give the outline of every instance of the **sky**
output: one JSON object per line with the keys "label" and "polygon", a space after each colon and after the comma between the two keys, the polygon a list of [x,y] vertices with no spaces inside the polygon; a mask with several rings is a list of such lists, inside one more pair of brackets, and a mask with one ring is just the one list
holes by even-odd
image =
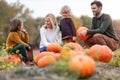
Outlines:
{"label": "sky", "polygon": [[[34,12],[30,14],[35,18],[40,17],[45,17],[45,15],[49,14],[47,13],[52,13],[56,16],[60,16],[60,10],[62,6],[67,5],[70,7],[72,12],[74,16],[79,17],[82,15],[86,15],[90,17],[93,17],[93,14],[92,13],[90,3],[94,0],[19,0],[21,4],[24,4],[25,6],[25,8],[29,8],[29,9]],[[119,0],[99,0],[102,2],[103,6],[102,12],[105,13],[109,14],[112,18],[113,19],[120,19],[120,5]],[[18,0],[6,0],[9,4],[13,2],[15,2]]]}

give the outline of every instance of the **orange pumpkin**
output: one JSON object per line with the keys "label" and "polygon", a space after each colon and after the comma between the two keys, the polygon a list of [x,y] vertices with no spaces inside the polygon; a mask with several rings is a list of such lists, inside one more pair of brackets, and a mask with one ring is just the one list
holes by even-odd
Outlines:
{"label": "orange pumpkin", "polygon": [[64,48],[68,48],[75,51],[79,51],[84,52],[84,49],[80,44],[71,42],[70,43],[66,43],[63,47]]}
{"label": "orange pumpkin", "polygon": [[46,52],[43,52],[39,53],[36,57],[36,63],[38,63],[38,60],[46,55],[53,55],[54,57],[54,53],[45,51]]}
{"label": "orange pumpkin", "polygon": [[95,61],[91,58],[89,56],[83,55],[79,55],[77,56],[76,56],[72,58],[71,59],[69,62],[69,67],[73,70],[79,74],[80,74],[81,77],[88,77],[92,75],[95,71],[96,65],[95,66]]}
{"label": "orange pumpkin", "polygon": [[53,58],[55,57],[51,55],[47,55],[39,59],[37,64],[39,68],[40,66],[40,68],[48,66],[56,62],[55,58]]}
{"label": "orange pumpkin", "polygon": [[108,47],[104,45],[95,45],[91,47],[90,46],[89,53],[89,54],[94,60],[104,62],[108,62],[112,59],[113,55],[113,54],[112,50]]}
{"label": "orange pumpkin", "polygon": [[47,51],[52,52],[59,53],[60,52],[62,47],[58,44],[53,43],[47,46]]}
{"label": "orange pumpkin", "polygon": [[77,32],[77,37],[81,40],[86,41],[88,39],[89,35],[84,35],[86,36],[80,35],[80,32],[83,30],[88,30],[88,28],[86,27],[80,27],[78,28],[76,34]]}
{"label": "orange pumpkin", "polygon": [[19,55],[15,54],[11,54],[13,55],[8,55],[4,57],[4,62],[7,63],[13,63],[17,65],[22,63],[22,59]]}
{"label": "orange pumpkin", "polygon": [[59,59],[60,61],[61,55],[60,53],[55,53],[54,56],[57,62]]}
{"label": "orange pumpkin", "polygon": [[80,44],[71,42],[70,43],[66,43],[63,47],[61,51],[62,58],[66,60],[68,60],[72,57],[78,54],[83,54],[84,50],[84,49]]}

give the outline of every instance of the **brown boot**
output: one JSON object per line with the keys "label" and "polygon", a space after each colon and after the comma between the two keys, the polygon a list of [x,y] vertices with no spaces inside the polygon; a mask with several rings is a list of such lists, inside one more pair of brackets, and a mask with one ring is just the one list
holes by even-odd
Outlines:
{"label": "brown boot", "polygon": [[28,50],[27,53],[28,61],[32,62],[33,60],[34,62],[33,55],[33,50],[31,49],[32,50]]}

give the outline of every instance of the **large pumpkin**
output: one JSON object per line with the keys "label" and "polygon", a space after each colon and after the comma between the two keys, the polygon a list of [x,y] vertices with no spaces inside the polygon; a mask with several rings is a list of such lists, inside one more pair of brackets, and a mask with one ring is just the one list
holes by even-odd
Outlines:
{"label": "large pumpkin", "polygon": [[47,55],[39,59],[37,64],[39,68],[40,66],[40,68],[48,66],[56,62],[55,57],[51,55]]}
{"label": "large pumpkin", "polygon": [[58,44],[53,43],[47,46],[47,51],[51,52],[60,53],[62,47]]}
{"label": "large pumpkin", "polygon": [[83,54],[84,50],[84,49],[80,44],[71,42],[70,43],[66,43],[63,47],[61,51],[62,58],[67,59],[68,59],[78,54]]}
{"label": "large pumpkin", "polygon": [[22,62],[22,60],[20,56],[16,54],[11,54],[13,55],[8,55],[4,57],[4,62],[7,63],[12,63],[16,65],[23,63]]}
{"label": "large pumpkin", "polygon": [[95,66],[95,61],[91,58],[89,56],[83,55],[78,55],[72,58],[71,59],[69,62],[69,67],[73,70],[79,74],[80,74],[81,77],[88,77],[92,75],[95,71],[96,65]]}
{"label": "large pumpkin", "polygon": [[88,30],[88,28],[86,27],[79,27],[77,30],[77,37],[81,40],[86,41],[87,40],[89,36],[88,35],[82,36],[84,35],[80,35],[80,32],[83,30]]}
{"label": "large pumpkin", "polygon": [[94,60],[104,62],[108,62],[112,59],[113,55],[113,54],[112,50],[108,47],[104,45],[92,45],[94,46],[90,47],[89,52],[89,54]]}

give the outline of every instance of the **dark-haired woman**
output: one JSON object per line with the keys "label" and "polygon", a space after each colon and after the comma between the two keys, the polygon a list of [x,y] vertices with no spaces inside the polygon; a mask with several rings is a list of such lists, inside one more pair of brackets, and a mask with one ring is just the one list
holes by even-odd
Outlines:
{"label": "dark-haired woman", "polygon": [[7,50],[9,54],[20,54],[21,55],[23,60],[25,63],[25,64],[29,65],[33,65],[34,64],[33,57],[33,53],[32,46],[29,42],[28,44],[29,40],[29,38],[28,34],[23,25],[23,22],[19,19],[15,19],[11,21],[10,26],[10,30],[9,34],[7,38],[6,45],[6,50]]}

